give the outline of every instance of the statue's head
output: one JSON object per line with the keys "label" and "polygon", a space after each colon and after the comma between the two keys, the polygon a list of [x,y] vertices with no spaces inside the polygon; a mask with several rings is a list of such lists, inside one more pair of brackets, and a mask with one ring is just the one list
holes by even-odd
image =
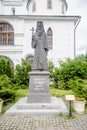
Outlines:
{"label": "statue's head", "polygon": [[37,27],[43,27],[43,22],[41,21],[37,21]]}
{"label": "statue's head", "polygon": [[37,31],[39,36],[41,36],[43,31],[44,31],[43,21],[42,23],[42,21],[38,21],[37,23],[37,27],[36,31]]}

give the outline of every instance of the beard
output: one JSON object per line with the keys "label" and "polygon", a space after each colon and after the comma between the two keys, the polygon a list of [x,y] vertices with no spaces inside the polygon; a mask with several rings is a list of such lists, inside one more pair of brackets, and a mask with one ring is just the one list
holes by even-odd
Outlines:
{"label": "beard", "polygon": [[42,34],[42,30],[39,30],[38,32],[38,36],[40,36],[41,38]]}

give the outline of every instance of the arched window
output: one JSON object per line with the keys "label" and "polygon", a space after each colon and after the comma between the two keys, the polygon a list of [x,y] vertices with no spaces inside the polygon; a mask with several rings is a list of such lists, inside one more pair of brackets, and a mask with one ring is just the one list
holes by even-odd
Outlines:
{"label": "arched window", "polygon": [[34,56],[32,54],[28,54],[30,55],[27,55],[26,60],[30,62],[31,63],[33,63]]}
{"label": "arched window", "polygon": [[12,10],[12,15],[15,15],[15,8],[13,6],[11,10]]}
{"label": "arched window", "polygon": [[12,26],[8,23],[4,22],[0,22],[0,45],[14,45],[14,30]]}
{"label": "arched window", "polygon": [[47,7],[48,9],[52,9],[52,0],[47,0]]}
{"label": "arched window", "polygon": [[36,2],[34,1],[32,9],[32,12],[35,12],[36,10]]}
{"label": "arched window", "polygon": [[51,28],[49,27],[47,31],[47,41],[49,50],[52,50],[53,46],[53,33]]}

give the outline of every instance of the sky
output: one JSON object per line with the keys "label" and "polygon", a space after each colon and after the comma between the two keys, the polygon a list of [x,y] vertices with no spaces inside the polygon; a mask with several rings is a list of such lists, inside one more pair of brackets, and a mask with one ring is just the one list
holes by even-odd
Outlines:
{"label": "sky", "polygon": [[81,20],[76,30],[76,55],[80,54],[84,54],[87,53],[87,0],[66,0],[68,4],[68,9],[66,14],[69,15],[74,15],[81,16]]}

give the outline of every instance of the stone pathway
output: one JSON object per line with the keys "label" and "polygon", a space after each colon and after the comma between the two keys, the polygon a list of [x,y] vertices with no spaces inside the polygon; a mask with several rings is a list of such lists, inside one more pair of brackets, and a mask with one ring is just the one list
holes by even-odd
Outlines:
{"label": "stone pathway", "polygon": [[27,116],[11,116],[1,115],[0,118],[0,130],[87,130],[87,114],[83,114],[79,115],[77,114],[75,115],[71,118],[70,118],[67,116],[38,116],[40,117],[36,116],[31,116],[33,117]]}

